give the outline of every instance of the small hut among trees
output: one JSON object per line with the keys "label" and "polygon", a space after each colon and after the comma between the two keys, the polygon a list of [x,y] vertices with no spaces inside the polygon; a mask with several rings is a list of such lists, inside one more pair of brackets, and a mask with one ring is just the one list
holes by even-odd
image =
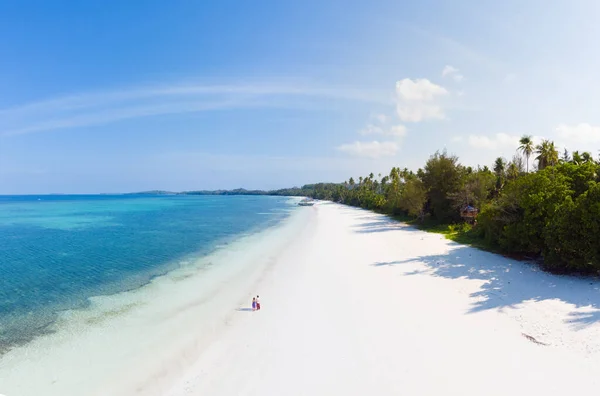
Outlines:
{"label": "small hut among trees", "polygon": [[476,220],[475,220],[478,214],[478,209],[475,208],[469,205],[465,205],[461,210],[461,213],[460,213],[463,220],[471,224],[475,223]]}

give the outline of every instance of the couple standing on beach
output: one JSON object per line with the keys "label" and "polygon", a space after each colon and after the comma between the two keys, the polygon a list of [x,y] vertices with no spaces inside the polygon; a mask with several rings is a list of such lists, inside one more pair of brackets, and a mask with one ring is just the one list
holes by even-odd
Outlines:
{"label": "couple standing on beach", "polygon": [[253,311],[258,310],[260,310],[260,305],[259,296],[257,295],[252,301],[252,309]]}

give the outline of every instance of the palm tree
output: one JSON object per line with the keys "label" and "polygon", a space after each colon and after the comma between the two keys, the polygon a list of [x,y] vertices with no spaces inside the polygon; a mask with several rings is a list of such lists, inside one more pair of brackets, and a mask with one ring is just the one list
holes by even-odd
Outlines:
{"label": "palm tree", "polygon": [[400,176],[399,173],[399,168],[393,167],[390,172],[390,174],[389,176],[392,181],[399,181]]}
{"label": "palm tree", "polygon": [[515,179],[519,176],[520,172],[519,165],[513,161],[508,166],[506,171],[507,177],[507,178],[511,180]]}
{"label": "palm tree", "polygon": [[593,162],[593,158],[590,152],[584,152],[581,156],[583,163],[589,163]]}
{"label": "palm tree", "polygon": [[567,163],[571,161],[571,159],[568,150],[565,148],[562,156],[560,161],[563,163]]}
{"label": "palm tree", "polygon": [[532,136],[528,135],[523,135],[519,142],[520,144],[518,150],[522,152],[526,159],[526,172],[528,172],[528,168],[529,160],[530,156],[534,153],[535,147],[533,141]]}
{"label": "palm tree", "polygon": [[558,165],[559,161],[559,154],[554,142],[550,142],[550,148],[549,165],[554,166]]}
{"label": "palm tree", "polygon": [[503,157],[499,157],[495,160],[494,167],[494,171],[496,175],[496,176],[501,177],[505,174],[504,173],[506,166],[506,161]]}
{"label": "palm tree", "polygon": [[381,178],[381,184],[382,192],[385,192],[389,178],[388,176],[383,176],[385,177]]}
{"label": "palm tree", "polygon": [[574,151],[572,156],[572,160],[571,162],[576,165],[579,165],[583,163],[583,160],[581,154],[578,152],[580,151]]}
{"label": "palm tree", "polygon": [[493,169],[496,176],[496,184],[497,192],[501,190],[504,184],[506,172],[506,161],[503,157],[498,157],[495,161]]}
{"label": "palm tree", "polygon": [[539,155],[535,158],[538,162],[538,169],[541,170],[548,166],[552,166],[557,164],[559,156],[554,144],[554,142],[547,140],[543,140],[542,143],[536,146],[536,153]]}

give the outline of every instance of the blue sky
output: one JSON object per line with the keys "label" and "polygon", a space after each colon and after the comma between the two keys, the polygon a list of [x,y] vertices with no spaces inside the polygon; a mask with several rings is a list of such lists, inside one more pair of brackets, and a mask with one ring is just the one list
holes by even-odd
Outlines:
{"label": "blue sky", "polygon": [[0,193],[77,193],[118,192],[157,189],[275,188],[321,181],[341,181],[349,177],[388,171],[393,166],[417,168],[437,149],[448,149],[468,165],[491,164],[496,156],[512,157],[522,133],[555,140],[558,147],[597,153],[600,148],[600,46],[599,3],[595,1],[387,1],[224,1],[215,2],[165,1],[124,2],[10,1],[0,2],[0,172]]}

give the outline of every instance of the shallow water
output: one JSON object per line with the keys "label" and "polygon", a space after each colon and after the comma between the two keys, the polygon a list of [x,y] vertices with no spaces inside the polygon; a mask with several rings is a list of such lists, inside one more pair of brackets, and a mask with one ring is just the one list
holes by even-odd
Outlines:
{"label": "shallow water", "polygon": [[26,196],[0,197],[0,353],[15,345],[26,343],[37,335],[44,333],[55,320],[59,312],[86,306],[91,296],[112,294],[141,287],[153,278],[218,248],[222,249],[239,236],[251,234],[276,224],[289,216],[292,207],[288,198],[244,196],[150,196],[144,195],[104,196]]}

